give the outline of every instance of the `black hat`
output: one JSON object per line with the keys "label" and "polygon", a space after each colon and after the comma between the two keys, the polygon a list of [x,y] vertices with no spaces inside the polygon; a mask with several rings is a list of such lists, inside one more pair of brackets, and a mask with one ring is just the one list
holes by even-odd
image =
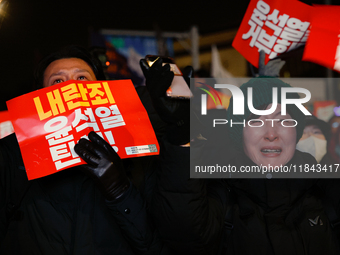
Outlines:
{"label": "black hat", "polygon": [[327,141],[331,138],[331,129],[330,125],[326,122],[320,119],[313,115],[311,116],[306,116],[305,119],[305,126],[315,125],[316,126],[321,130]]}

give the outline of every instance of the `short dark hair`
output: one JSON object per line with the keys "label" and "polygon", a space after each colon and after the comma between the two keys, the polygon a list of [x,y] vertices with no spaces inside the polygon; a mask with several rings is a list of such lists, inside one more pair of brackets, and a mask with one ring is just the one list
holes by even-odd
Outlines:
{"label": "short dark hair", "polygon": [[76,58],[81,59],[86,62],[91,68],[96,76],[97,80],[106,80],[101,64],[98,58],[92,55],[89,51],[84,48],[80,46],[74,45],[70,45],[65,47],[60,50],[53,53],[42,59],[39,63],[35,71],[34,76],[35,88],[38,89],[43,87],[44,73],[46,69],[52,62],[60,59],[71,58]]}

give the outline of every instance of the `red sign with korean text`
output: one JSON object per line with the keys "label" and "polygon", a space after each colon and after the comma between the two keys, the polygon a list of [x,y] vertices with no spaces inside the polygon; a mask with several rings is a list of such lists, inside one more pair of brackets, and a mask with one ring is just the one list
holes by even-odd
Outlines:
{"label": "red sign with korean text", "polygon": [[11,122],[10,119],[8,111],[0,111],[0,138],[3,138],[13,133],[14,133],[13,127]]}
{"label": "red sign with korean text", "polygon": [[159,154],[159,146],[147,114],[136,92],[131,80],[117,80],[115,81],[69,81],[29,93],[7,101],[7,105],[23,158],[28,178],[30,180],[52,174],[70,167],[86,163],[74,152],[74,146],[81,137],[85,137],[92,130],[104,138],[117,152],[121,158],[155,155]]}
{"label": "red sign with korean text", "polygon": [[292,50],[304,45],[308,37],[310,24],[310,13],[312,7],[297,0],[251,0],[239,29],[233,41],[232,46],[246,58],[253,66],[258,67],[259,55],[258,51],[263,50],[266,54],[266,58],[265,63],[281,54]]}
{"label": "red sign with korean text", "polygon": [[313,6],[312,19],[312,26],[310,31],[310,35],[305,47],[303,56],[302,60],[316,63],[334,70],[340,72],[340,21],[339,16],[340,10],[340,6],[324,6],[317,5]]}

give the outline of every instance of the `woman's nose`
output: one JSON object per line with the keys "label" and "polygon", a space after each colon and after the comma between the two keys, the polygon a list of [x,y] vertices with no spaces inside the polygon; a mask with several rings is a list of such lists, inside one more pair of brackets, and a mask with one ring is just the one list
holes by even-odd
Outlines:
{"label": "woman's nose", "polygon": [[278,138],[278,133],[276,129],[276,127],[271,125],[268,123],[266,123],[270,125],[265,126],[266,130],[265,134],[264,139],[271,142],[277,140],[278,140],[279,136]]}

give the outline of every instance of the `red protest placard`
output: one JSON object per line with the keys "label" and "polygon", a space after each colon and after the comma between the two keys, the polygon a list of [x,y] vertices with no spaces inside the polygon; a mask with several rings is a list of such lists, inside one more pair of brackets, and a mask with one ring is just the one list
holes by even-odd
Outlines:
{"label": "red protest placard", "polygon": [[297,0],[251,0],[239,29],[233,41],[232,46],[246,58],[253,66],[258,67],[259,55],[258,51],[263,50],[266,54],[266,58],[265,63],[283,53],[297,48],[305,44],[309,33],[311,6],[305,4]]}
{"label": "red protest placard", "polygon": [[325,121],[326,122],[328,122],[334,114],[334,110],[337,105],[336,101],[332,100],[328,100],[326,101],[314,101],[313,106],[313,114],[318,118]]}
{"label": "red protest placard", "polygon": [[10,117],[8,111],[1,111],[0,114],[0,138],[3,138],[13,133],[14,132],[12,124],[10,120]]}
{"label": "red protest placard", "polygon": [[312,26],[310,31],[310,35],[305,47],[303,56],[302,60],[316,63],[334,70],[340,72],[340,41],[339,37],[340,33],[340,19],[339,21],[340,6],[324,6],[317,5],[313,6],[312,19]]}
{"label": "red protest placard", "polygon": [[29,93],[7,101],[7,105],[22,154],[28,178],[30,180],[52,174],[70,167],[85,163],[74,151],[74,146],[80,138],[86,136],[92,129],[110,143],[121,158],[125,158],[149,155],[157,155],[159,151],[159,146],[147,114],[136,92],[131,80],[119,80],[115,81],[69,81]]}

